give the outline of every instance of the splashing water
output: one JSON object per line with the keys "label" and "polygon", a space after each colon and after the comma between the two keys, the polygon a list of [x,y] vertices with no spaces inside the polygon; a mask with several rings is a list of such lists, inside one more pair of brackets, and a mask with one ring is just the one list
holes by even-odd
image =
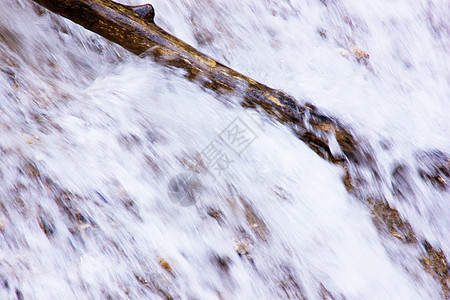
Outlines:
{"label": "splashing water", "polygon": [[[359,143],[371,151],[376,174],[360,169],[368,193],[386,201],[368,204],[347,191],[342,179],[345,171],[321,158],[287,129],[263,114],[252,113],[239,106],[240,99],[217,96],[186,80],[181,72],[159,66],[148,59],[138,58],[100,37],[26,0],[0,1],[0,21],[0,299],[396,299],[439,299],[448,296],[449,272],[440,258],[450,256],[449,137],[450,88],[449,55],[450,7],[446,1],[379,1],[372,3],[332,0],[290,1],[190,1],[154,1],[156,23],[178,37],[238,71],[272,87],[282,89],[301,101],[305,99],[346,124],[355,132]],[[204,165],[213,142],[237,120],[248,127],[254,138],[241,153],[228,148],[229,165],[217,174]],[[125,4],[143,4],[143,1],[120,1]],[[173,201],[181,195],[186,202]]]}

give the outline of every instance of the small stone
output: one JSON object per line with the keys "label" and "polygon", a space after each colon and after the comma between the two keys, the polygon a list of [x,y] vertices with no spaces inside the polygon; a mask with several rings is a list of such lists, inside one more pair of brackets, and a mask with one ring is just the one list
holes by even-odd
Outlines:
{"label": "small stone", "polygon": [[367,52],[363,50],[358,47],[354,46],[353,46],[351,47],[350,48],[350,52],[354,58],[356,58],[357,61],[363,63],[367,63],[370,56]]}
{"label": "small stone", "polygon": [[5,230],[6,224],[4,220],[2,219],[0,219],[0,233],[3,233]]}
{"label": "small stone", "polygon": [[349,55],[349,51],[345,50],[347,49],[339,48],[338,51],[340,55],[344,57],[348,57]]}
{"label": "small stone", "polygon": [[240,256],[243,255],[247,255],[249,254],[248,249],[248,247],[244,244],[240,242],[235,238],[233,240],[235,250]]}
{"label": "small stone", "polygon": [[158,262],[162,268],[163,268],[168,272],[171,274],[173,274],[173,271],[171,267],[167,261],[160,257],[158,257]]}

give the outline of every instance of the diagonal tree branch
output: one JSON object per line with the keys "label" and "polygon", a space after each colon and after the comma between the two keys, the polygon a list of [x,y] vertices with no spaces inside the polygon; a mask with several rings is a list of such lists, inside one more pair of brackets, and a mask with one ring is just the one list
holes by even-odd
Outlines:
{"label": "diagonal tree branch", "polygon": [[[145,5],[133,7],[118,4],[108,0],[33,0],[50,10],[69,19],[123,47],[136,55],[148,54],[153,56],[154,60],[165,65],[184,69],[187,73],[186,77],[220,94],[239,94],[244,96],[243,106],[253,108],[260,107],[279,121],[289,126],[299,138],[308,144],[310,148],[324,158],[334,163],[342,163],[347,160],[355,163],[359,163],[365,160],[365,156],[359,148],[352,134],[337,121],[322,114],[310,104],[299,105],[294,98],[279,90],[273,89],[250,78],[220,63],[204,54],[157,26],[153,21],[154,11],[152,5]],[[331,152],[329,139],[336,139],[343,153]]]}

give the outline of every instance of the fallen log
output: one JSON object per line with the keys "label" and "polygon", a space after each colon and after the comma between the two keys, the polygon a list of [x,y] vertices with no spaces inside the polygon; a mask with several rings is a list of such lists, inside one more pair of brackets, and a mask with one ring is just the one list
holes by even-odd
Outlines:
{"label": "fallen log", "polygon": [[[243,95],[243,106],[251,108],[261,108],[280,122],[289,126],[300,139],[309,145],[311,149],[327,160],[336,163],[341,163],[347,160],[358,164],[366,157],[358,147],[353,135],[336,120],[321,114],[314,106],[307,104],[299,105],[294,98],[281,91],[266,86],[220,63],[204,54],[157,26],[154,22],[154,10],[151,5],[131,6],[126,6],[107,0],[33,0],[48,9],[71,20],[119,45],[137,55],[145,54],[153,56],[154,60],[165,65],[184,69],[187,73],[186,77],[220,94],[232,94]],[[336,139],[342,153],[331,152],[329,138]]]}

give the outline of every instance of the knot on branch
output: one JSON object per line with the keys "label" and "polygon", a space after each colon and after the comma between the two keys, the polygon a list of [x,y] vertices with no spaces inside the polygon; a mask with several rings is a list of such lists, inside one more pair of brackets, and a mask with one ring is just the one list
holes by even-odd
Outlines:
{"label": "knot on branch", "polygon": [[149,22],[154,22],[155,12],[153,6],[150,4],[143,4],[145,5],[132,6],[128,6],[128,7],[144,19]]}

